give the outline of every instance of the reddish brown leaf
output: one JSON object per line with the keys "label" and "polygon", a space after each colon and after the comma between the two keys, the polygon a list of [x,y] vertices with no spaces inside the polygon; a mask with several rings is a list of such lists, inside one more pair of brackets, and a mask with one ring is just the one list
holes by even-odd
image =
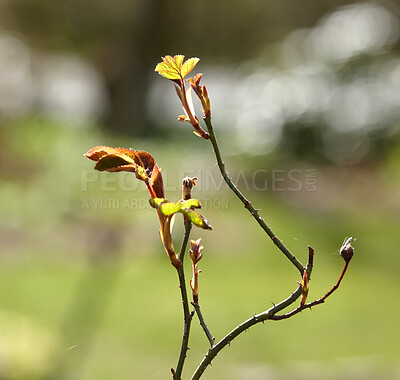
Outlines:
{"label": "reddish brown leaf", "polygon": [[124,171],[135,172],[138,179],[145,181],[152,195],[160,198],[164,198],[164,187],[160,169],[158,167],[154,159],[149,153],[142,151],[136,151],[132,149],[118,148],[114,148],[106,146],[97,146],[88,151],[85,156],[93,161],[97,162],[95,169],[101,171],[117,172]]}
{"label": "reddish brown leaf", "polygon": [[136,153],[142,162],[147,174],[150,178],[150,183],[155,193],[158,198],[165,198],[163,182],[161,171],[156,163],[154,159],[148,152],[142,151],[137,151]]}
{"label": "reddish brown leaf", "polygon": [[130,171],[135,172],[138,165],[134,164],[127,164],[126,160],[120,157],[121,156],[111,155],[107,155],[100,159],[95,166],[95,169],[101,171],[108,171],[112,172],[117,171]]}

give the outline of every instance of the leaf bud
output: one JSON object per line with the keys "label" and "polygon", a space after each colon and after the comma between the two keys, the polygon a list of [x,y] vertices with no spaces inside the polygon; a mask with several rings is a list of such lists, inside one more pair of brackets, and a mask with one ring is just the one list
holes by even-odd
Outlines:
{"label": "leaf bud", "polygon": [[350,237],[345,239],[341,247],[339,252],[342,257],[345,261],[347,264],[352,259],[354,252],[354,248],[352,247],[351,242],[355,240],[353,237],[353,236]]}
{"label": "leaf bud", "polygon": [[192,177],[185,177],[182,182],[182,187],[183,199],[186,200],[190,199],[191,197],[191,190],[196,184],[197,179],[196,177],[190,178]]}
{"label": "leaf bud", "polygon": [[189,251],[191,260],[194,266],[195,266],[202,257],[203,256],[201,252],[202,251],[204,247],[200,245],[201,239],[200,237],[198,240],[191,240],[190,243],[191,247]]}

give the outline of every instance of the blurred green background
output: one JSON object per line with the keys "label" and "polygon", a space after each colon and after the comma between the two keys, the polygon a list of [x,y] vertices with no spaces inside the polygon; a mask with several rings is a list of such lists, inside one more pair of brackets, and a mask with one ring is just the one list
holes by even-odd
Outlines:
{"label": "blurred green background", "polygon": [[[312,379],[400,379],[399,319],[400,175],[400,4],[396,1],[373,2],[261,0],[221,2],[206,0],[199,2],[170,0],[112,1],[3,0],[0,9],[0,379],[167,379],[177,360],[182,332],[182,312],[177,277],[159,241],[157,216],[147,203],[147,191],[132,175],[95,172],[83,154],[95,145],[125,146],[152,152],[163,172],[168,200],[179,200],[181,179],[187,175],[200,178],[193,195],[204,203],[202,212],[213,225],[214,231],[193,230],[192,239],[201,237],[205,255],[200,264],[200,303],[211,332],[219,339],[242,321],[286,297],[297,287],[298,274],[267,238],[221,181],[209,143],[192,135],[191,127],[174,121],[181,112],[172,84],[152,71],[162,55],[179,53],[202,58],[195,71],[202,72],[211,97],[214,125],[229,172],[275,232],[302,261],[306,261],[308,243],[317,251],[309,298],[321,297],[336,281],[343,264],[337,250],[346,236],[354,235],[356,254],[341,288],[325,304],[292,319],[253,327],[222,352],[204,375],[205,379],[261,380]],[[188,378],[209,347],[195,318],[184,378]],[[180,247],[182,221],[177,218],[174,229],[175,246]]]}

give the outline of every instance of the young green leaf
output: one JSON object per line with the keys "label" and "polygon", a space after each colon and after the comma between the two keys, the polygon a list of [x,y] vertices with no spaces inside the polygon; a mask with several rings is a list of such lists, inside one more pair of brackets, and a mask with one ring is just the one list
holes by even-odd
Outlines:
{"label": "young green leaf", "polygon": [[187,200],[182,203],[182,208],[190,208],[192,209],[197,208],[201,208],[201,203],[196,199],[192,199],[192,198],[188,200]]}
{"label": "young green leaf", "polygon": [[178,212],[180,212],[182,208],[182,203],[180,202],[170,202],[162,198],[155,198],[149,200],[150,204],[153,208],[157,208],[163,215],[167,216],[171,216]]}
{"label": "young green leaf", "polygon": [[185,208],[188,209],[201,208],[201,202],[196,199],[190,199],[185,201],[171,202],[163,198],[152,198],[148,201],[153,208],[158,208],[164,215],[168,216],[178,212]]}
{"label": "young green leaf", "polygon": [[154,208],[158,208],[159,205],[164,202],[169,202],[167,201],[163,198],[153,198],[149,199],[149,201],[150,205]]}
{"label": "young green leaf", "polygon": [[181,69],[181,74],[183,78],[187,76],[186,75],[190,73],[199,61],[200,59],[196,57],[195,57],[187,60],[186,60]]}
{"label": "young green leaf", "polygon": [[173,57],[168,55],[162,58],[163,62],[158,63],[156,66],[155,71],[166,78],[174,81],[179,80],[183,80],[188,73],[193,69],[199,60],[199,58],[191,58],[187,60],[187,61],[183,63],[184,59],[184,55],[176,55]]}
{"label": "young green leaf", "polygon": [[212,228],[207,219],[200,214],[195,211],[191,209],[182,208],[180,212],[187,216],[192,223],[198,227],[205,229],[212,230]]}
{"label": "young green leaf", "polygon": [[201,206],[200,202],[195,199],[190,199],[186,201],[170,202],[162,198],[155,198],[149,200],[150,205],[154,208],[158,209],[163,215],[169,217],[179,212],[187,216],[192,222],[192,223],[198,227],[211,230],[212,228],[207,219],[200,214],[193,210],[193,208],[200,208]]}

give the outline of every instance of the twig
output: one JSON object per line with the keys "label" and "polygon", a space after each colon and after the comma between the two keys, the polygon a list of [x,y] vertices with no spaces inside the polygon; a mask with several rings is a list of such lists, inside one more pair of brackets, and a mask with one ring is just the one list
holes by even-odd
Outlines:
{"label": "twig", "polygon": [[191,221],[184,216],[184,221],[185,231],[179,256],[179,259],[183,266],[184,257],[187,245],[189,240],[190,234],[192,228],[192,224]]}
{"label": "twig", "polygon": [[173,376],[173,380],[180,380],[185,360],[187,355],[189,337],[191,322],[195,311],[189,312],[189,304],[186,286],[183,263],[184,257],[192,226],[192,224],[188,219],[185,223],[185,233],[180,253],[179,258],[182,264],[177,269],[179,280],[183,308],[184,318],[184,324],[182,342],[180,354],[176,370],[171,369]]}
{"label": "twig", "polygon": [[309,255],[308,258],[308,262],[306,267],[306,271],[308,280],[309,282],[311,278],[312,269],[313,271],[314,253],[315,253],[312,247],[310,246],[308,246]]}
{"label": "twig", "polygon": [[[302,305],[288,313],[281,315],[276,315],[279,311],[283,310],[295,302],[303,293],[303,288],[300,282],[297,289],[286,299],[264,312],[254,316],[239,325],[210,349],[192,376],[191,380],[199,380],[206,368],[210,365],[212,361],[223,348],[239,335],[254,325],[267,320],[273,320],[275,321],[289,318],[295,315],[305,309],[324,303],[325,299],[331,295],[339,286],[346,272],[349,262],[347,261],[337,282],[324,296],[310,303]],[[309,252],[308,263],[306,269],[307,276],[310,278],[313,267],[314,250],[309,246]]]}
{"label": "twig", "polygon": [[336,291],[339,287],[342,280],[343,279],[348,267],[349,263],[350,262],[346,262],[337,282],[324,296],[312,302],[301,305],[288,313],[281,315],[276,315],[270,318],[270,319],[274,320],[278,320],[287,319],[297,314],[303,310],[306,309],[310,309],[315,306],[324,303],[326,299]]}
{"label": "twig", "polygon": [[[349,265],[349,262],[346,262],[343,269],[341,274],[336,284],[322,297],[318,300],[314,301],[314,305],[315,304],[323,303],[332,293],[338,289],[342,280],[343,279]],[[311,306],[313,306],[312,304]]]}
{"label": "twig", "polygon": [[246,198],[236,186],[232,181],[226,172],[225,167],[219,148],[215,134],[213,128],[210,117],[205,117],[204,120],[208,130],[210,140],[214,149],[214,151],[221,174],[227,184],[230,188],[244,205],[245,207],[251,214],[260,226],[268,235],[274,243],[280,250],[293,264],[300,272],[302,275],[305,268],[302,264],[289,250],[282,242],[272,231],[261,217],[258,212],[253,206]]}
{"label": "twig", "polygon": [[192,376],[190,380],[199,380],[206,368],[210,365],[212,361],[223,348],[231,343],[232,340],[245,331],[254,325],[272,318],[270,317],[274,315],[274,314],[287,307],[297,300],[301,296],[302,292],[302,287],[299,285],[297,289],[286,299],[276,305],[262,313],[256,315],[240,324],[210,349]]}
{"label": "twig", "polygon": [[191,304],[192,304],[194,308],[199,319],[200,324],[204,331],[207,338],[208,339],[211,346],[212,347],[213,347],[215,343],[215,339],[211,333],[204,319],[201,311],[200,306],[198,302],[198,299],[194,300],[193,300]]}

